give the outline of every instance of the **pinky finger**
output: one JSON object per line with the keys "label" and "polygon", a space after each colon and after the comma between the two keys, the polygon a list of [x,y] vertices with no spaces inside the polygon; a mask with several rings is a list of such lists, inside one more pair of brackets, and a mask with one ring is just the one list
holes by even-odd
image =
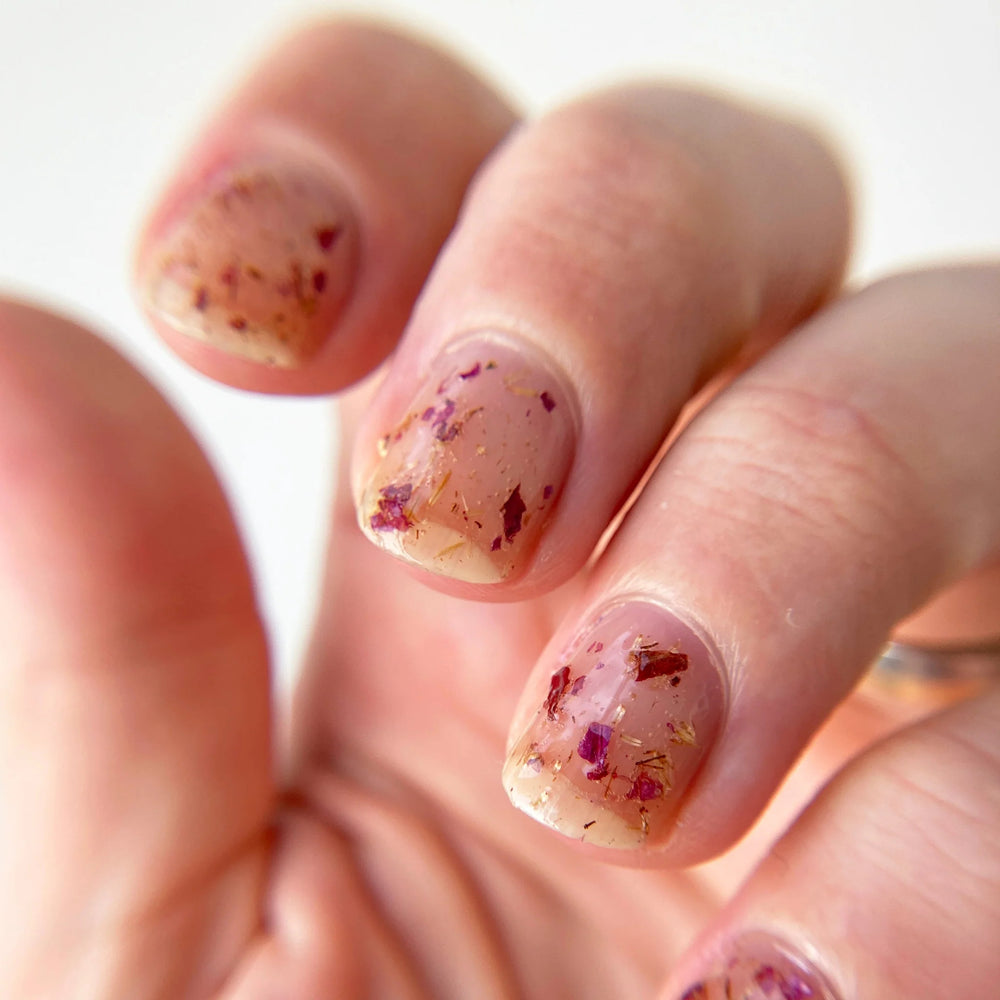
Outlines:
{"label": "pinky finger", "polygon": [[996,737],[1000,720],[1000,689],[885,740],[849,766],[802,815],[678,969],[662,998],[689,1000],[936,1000],[945,997],[1000,997],[1000,751]]}

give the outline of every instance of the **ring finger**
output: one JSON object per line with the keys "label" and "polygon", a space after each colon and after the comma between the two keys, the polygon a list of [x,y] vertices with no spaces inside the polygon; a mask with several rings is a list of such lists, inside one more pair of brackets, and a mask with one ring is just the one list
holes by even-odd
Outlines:
{"label": "ring finger", "polygon": [[594,572],[582,607],[566,620],[537,669],[520,713],[505,780],[516,803],[562,832],[600,845],[627,848],[667,845],[671,863],[700,861],[730,845],[745,831],[824,718],[856,681],[896,623],[946,586],[995,556],[1000,548],[1000,344],[995,333],[1000,304],[1000,268],[985,266],[906,275],[884,281],[821,312],[718,396],[678,438]]}

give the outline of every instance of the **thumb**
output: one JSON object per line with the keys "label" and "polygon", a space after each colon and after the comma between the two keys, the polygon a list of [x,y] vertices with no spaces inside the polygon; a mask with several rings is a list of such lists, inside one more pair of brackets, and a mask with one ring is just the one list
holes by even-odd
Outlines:
{"label": "thumb", "polygon": [[216,989],[254,929],[272,797],[266,645],[240,543],[222,492],[197,445],[155,389],[89,332],[22,305],[0,302],[0,886],[0,997],[38,998],[182,996]]}

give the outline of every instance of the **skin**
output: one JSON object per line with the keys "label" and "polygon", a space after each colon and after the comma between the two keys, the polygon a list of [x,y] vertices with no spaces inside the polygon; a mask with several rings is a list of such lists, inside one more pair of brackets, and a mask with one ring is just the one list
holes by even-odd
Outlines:
{"label": "skin", "polygon": [[[266,639],[233,520],[204,456],[155,390],[91,333],[26,305],[0,304],[0,633],[6,653],[0,675],[0,995],[26,998],[181,999],[676,997],[755,929],[777,933],[824,974],[843,1000],[991,995],[999,981],[1000,697],[994,689],[939,713],[851,691],[895,623],[944,594],[910,629],[954,637],[989,634],[1000,545],[998,267],[987,264],[900,276],[848,296],[838,292],[849,240],[848,201],[836,162],[811,133],[711,97],[653,87],[620,89],[579,100],[507,138],[515,119],[499,98],[446,55],[383,30],[346,22],[322,25],[280,46],[206,129],[149,221],[135,267],[141,295],[164,232],[221,161],[240,159],[250,136],[274,155],[298,156],[303,143],[329,157],[357,215],[362,248],[353,293],[329,339],[304,367],[268,368],[153,322],[183,359],[223,382],[274,393],[335,392],[375,366],[408,328],[377,389],[364,384],[343,396],[345,453],[319,618],[301,683],[288,716],[270,703]],[[640,591],[703,625],[722,655],[728,698],[723,726],[662,850],[612,857],[565,840],[511,809],[499,780],[508,732],[536,709],[559,650],[607,599]],[[497,327],[544,350],[578,398],[577,458],[544,536],[513,578],[491,586],[449,580],[397,564],[357,531],[355,505],[383,435],[452,336]],[[717,392],[678,437],[599,559],[586,560],[691,396],[711,382]],[[363,104],[337,98],[386,71],[407,73],[420,100]],[[407,153],[421,135],[427,158]]]}

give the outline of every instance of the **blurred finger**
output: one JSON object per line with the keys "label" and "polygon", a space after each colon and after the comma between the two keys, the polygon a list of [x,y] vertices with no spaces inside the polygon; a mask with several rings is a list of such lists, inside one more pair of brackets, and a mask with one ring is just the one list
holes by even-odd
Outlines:
{"label": "blurred finger", "polygon": [[347,385],[375,366],[392,349],[434,258],[452,226],[472,174],[513,123],[512,113],[496,94],[451,57],[419,41],[371,24],[343,20],[316,23],[297,33],[268,55],[211,121],[184,160],[152,216],[140,241],[136,269],[139,291],[158,331],[186,362],[217,379],[250,390],[295,393],[328,392]]}
{"label": "blurred finger", "polygon": [[75,325],[22,305],[0,304],[0,723],[0,995],[7,997],[203,996],[216,988],[256,929],[272,797],[267,650],[240,541],[218,483],[193,439],[156,391],[108,347]]}
{"label": "blurred finger", "polygon": [[963,705],[885,741],[849,766],[795,824],[678,969],[665,996],[696,1000],[861,1000],[906,997],[910,1000],[994,996],[1000,977],[1000,905],[1000,760],[996,737],[1000,716],[1000,692]]}

